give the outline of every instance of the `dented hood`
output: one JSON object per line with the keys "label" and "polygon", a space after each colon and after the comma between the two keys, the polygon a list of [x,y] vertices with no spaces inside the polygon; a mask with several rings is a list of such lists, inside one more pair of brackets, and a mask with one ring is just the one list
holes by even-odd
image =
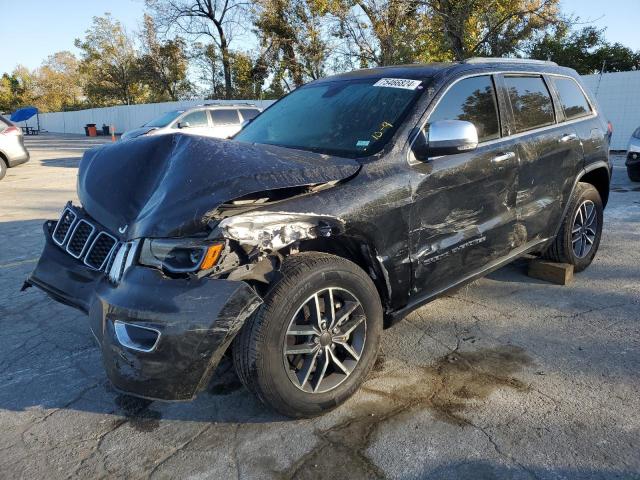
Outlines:
{"label": "dented hood", "polygon": [[256,145],[239,142],[179,134],[151,136],[100,147],[85,152],[78,172],[78,196],[84,208],[94,219],[126,240],[141,237],[172,237],[193,234],[202,230],[206,224],[205,215],[223,203],[242,196],[266,190],[317,184],[345,179],[355,174],[361,165],[350,159],[266,145]]}

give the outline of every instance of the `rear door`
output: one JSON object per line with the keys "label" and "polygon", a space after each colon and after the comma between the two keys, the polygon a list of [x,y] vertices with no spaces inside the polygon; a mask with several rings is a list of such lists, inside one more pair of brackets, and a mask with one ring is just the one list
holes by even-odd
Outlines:
{"label": "rear door", "polygon": [[433,295],[485,267],[492,262],[505,256],[520,244],[514,233],[515,190],[518,169],[517,146],[513,140],[504,137],[501,127],[495,85],[491,75],[478,75],[461,79],[452,85],[437,102],[429,116],[424,129],[437,120],[463,120],[472,122],[478,130],[479,142],[477,150],[433,158],[426,161],[411,161],[412,169],[413,203],[409,234],[412,265],[414,275],[413,292],[417,297]]}
{"label": "rear door", "polygon": [[563,212],[565,201],[572,189],[576,171],[580,168],[583,160],[582,146],[573,124],[563,123],[557,100],[552,96],[549,79],[539,74],[506,74],[501,77],[504,94],[509,105],[510,127],[513,136],[518,139],[518,153],[520,160],[517,185],[516,206],[517,222],[522,235],[529,241],[547,238],[554,235]]}
{"label": "rear door", "polygon": [[225,109],[214,109],[210,110],[213,127],[211,135],[218,138],[228,138],[236,134],[241,129],[241,120],[237,109],[233,108],[229,108]]}

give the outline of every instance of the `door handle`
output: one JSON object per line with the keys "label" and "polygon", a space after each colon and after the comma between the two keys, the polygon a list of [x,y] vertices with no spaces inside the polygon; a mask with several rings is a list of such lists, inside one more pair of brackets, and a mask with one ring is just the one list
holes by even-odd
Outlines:
{"label": "door handle", "polygon": [[572,134],[566,134],[561,137],[560,140],[561,143],[565,143],[576,139],[577,137],[578,136],[574,133],[570,133]]}
{"label": "door handle", "polygon": [[515,152],[506,152],[497,156],[492,159],[492,163],[500,163],[507,160],[515,158],[516,155]]}

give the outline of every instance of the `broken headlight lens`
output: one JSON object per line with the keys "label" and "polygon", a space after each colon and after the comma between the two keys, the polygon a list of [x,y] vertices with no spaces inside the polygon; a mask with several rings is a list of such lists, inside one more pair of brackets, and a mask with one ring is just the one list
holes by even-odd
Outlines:
{"label": "broken headlight lens", "polygon": [[213,242],[196,239],[144,239],[139,256],[139,264],[158,268],[173,273],[189,273],[211,268],[217,263],[224,246],[222,242]]}

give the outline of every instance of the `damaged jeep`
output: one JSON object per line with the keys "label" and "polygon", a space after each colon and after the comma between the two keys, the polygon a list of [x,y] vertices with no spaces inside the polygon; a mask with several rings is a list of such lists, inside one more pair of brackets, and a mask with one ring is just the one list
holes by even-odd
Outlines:
{"label": "damaged jeep", "polygon": [[110,381],[117,390],[149,399],[189,400],[206,387],[223,355],[230,355],[241,382],[265,404],[292,418],[318,415],[341,404],[356,391],[374,365],[383,329],[441,294],[484,275],[525,254],[535,254],[585,270],[598,250],[611,175],[608,151],[611,129],[575,72],[548,62],[495,59],[473,59],[457,63],[390,67],[362,70],[318,80],[293,91],[258,116],[230,141],[177,134],[146,137],[88,150],[80,163],[77,186],[78,204],[67,203],[58,219],[44,223],[45,248],[25,286],[37,286],[56,300],[86,312]]}

